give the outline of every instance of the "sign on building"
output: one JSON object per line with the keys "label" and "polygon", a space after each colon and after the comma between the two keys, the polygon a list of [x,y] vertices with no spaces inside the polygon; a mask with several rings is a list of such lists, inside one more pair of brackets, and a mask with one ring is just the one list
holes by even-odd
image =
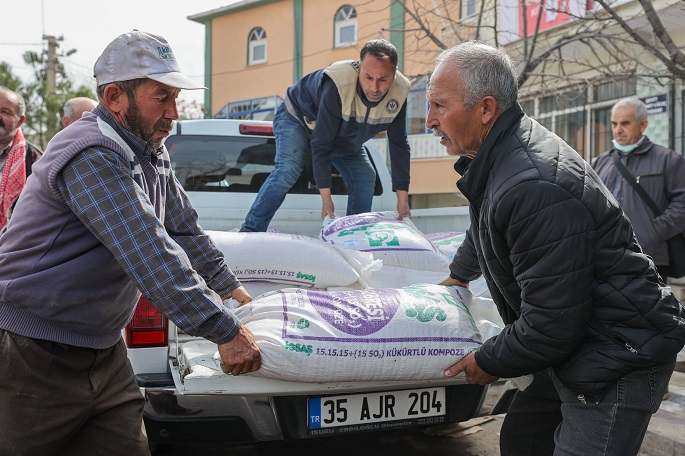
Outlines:
{"label": "sign on building", "polygon": [[660,94],[660,95],[645,97],[639,99],[646,104],[648,113],[648,115],[660,114],[668,111],[668,103],[667,94]]}

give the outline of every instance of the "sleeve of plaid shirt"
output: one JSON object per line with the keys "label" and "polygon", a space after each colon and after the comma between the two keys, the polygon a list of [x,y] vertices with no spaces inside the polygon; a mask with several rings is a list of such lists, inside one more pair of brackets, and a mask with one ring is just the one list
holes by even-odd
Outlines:
{"label": "sleeve of plaid shirt", "polygon": [[[60,172],[58,183],[62,196],[78,218],[112,253],[123,269],[143,294],[180,328],[188,334],[203,337],[217,344],[227,342],[239,332],[239,323],[223,305],[219,296],[209,288],[194,266],[223,292],[233,289],[239,285],[233,274],[225,266],[219,252],[220,264],[216,261],[216,249],[197,224],[197,215],[182,191],[176,188],[177,182],[170,182],[171,194],[167,195],[166,217],[174,213],[163,225],[156,215],[150,200],[131,176],[127,162],[113,152],[107,153],[97,149],[89,149],[75,156]],[[213,246],[203,253],[202,248]]]}
{"label": "sleeve of plaid shirt", "polygon": [[216,246],[212,240],[199,225],[197,214],[181,185],[173,173],[168,186],[165,213],[165,227],[167,232],[181,247],[189,257],[194,270],[200,274],[212,290],[216,292],[223,298],[240,285],[239,281],[224,261],[224,255]]}

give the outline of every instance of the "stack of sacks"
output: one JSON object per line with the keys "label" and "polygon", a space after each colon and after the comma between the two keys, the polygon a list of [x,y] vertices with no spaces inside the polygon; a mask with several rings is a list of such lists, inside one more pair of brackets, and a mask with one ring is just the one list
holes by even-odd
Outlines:
{"label": "stack of sacks", "polygon": [[437,233],[429,233],[425,234],[425,237],[432,242],[437,249],[451,260],[454,256],[457,250],[465,238],[465,232],[439,232]]}
{"label": "stack of sacks", "polygon": [[[473,297],[467,289],[424,284],[400,289],[377,289],[334,291],[326,291],[299,289],[285,289],[267,294],[235,310],[234,314],[254,335],[261,352],[262,368],[251,375],[290,381],[315,382],[415,380],[442,379],[444,370],[481,345],[482,339],[467,307]],[[218,353],[214,359],[218,364]]]}
{"label": "stack of sacks", "polygon": [[[439,232],[435,233],[429,233],[425,235],[443,254],[451,260],[453,259],[456,252],[466,237],[466,233],[462,232]],[[492,298],[485,280],[482,276],[474,281],[470,282],[469,287],[474,297]]]}
{"label": "stack of sacks", "polygon": [[319,288],[338,287],[361,288],[372,271],[380,267],[381,263],[368,254],[344,251],[314,238],[294,234],[262,232],[250,233],[215,231],[206,231],[224,255],[227,264],[252,296],[255,297],[265,292],[286,287]]}
{"label": "stack of sacks", "polygon": [[392,212],[366,213],[325,220],[319,237],[325,242],[348,249],[371,253],[375,259],[383,260],[383,265],[380,270],[373,272],[367,281],[368,286],[375,288],[399,288],[416,283],[437,283],[448,277],[450,260],[436,248],[434,244],[407,218],[397,221],[397,214]]}
{"label": "stack of sacks", "polygon": [[[451,260],[453,259],[458,249],[466,237],[466,233],[462,232],[439,232],[435,233],[429,233],[425,235],[443,254]],[[469,283],[469,288],[474,297],[492,298],[485,280],[482,275],[481,277]]]}

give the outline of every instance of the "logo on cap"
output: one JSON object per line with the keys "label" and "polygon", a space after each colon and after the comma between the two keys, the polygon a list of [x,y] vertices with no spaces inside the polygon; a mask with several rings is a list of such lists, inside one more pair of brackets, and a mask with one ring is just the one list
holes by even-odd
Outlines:
{"label": "logo on cap", "polygon": [[158,46],[157,48],[159,55],[160,58],[164,60],[175,60],[175,58],[173,52],[169,46]]}

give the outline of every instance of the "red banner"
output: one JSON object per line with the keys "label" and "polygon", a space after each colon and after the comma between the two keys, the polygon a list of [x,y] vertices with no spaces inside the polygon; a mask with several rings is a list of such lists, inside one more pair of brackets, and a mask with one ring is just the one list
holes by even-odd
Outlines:
{"label": "red banner", "polygon": [[[519,37],[524,37],[524,11],[523,4],[525,1],[526,34],[529,36],[535,33],[538,19],[538,15],[541,15],[539,25],[538,32],[540,32],[565,23],[569,21],[571,10],[569,9],[578,4],[577,0],[528,0],[522,0],[519,6]],[[541,1],[544,7],[540,8]]]}

